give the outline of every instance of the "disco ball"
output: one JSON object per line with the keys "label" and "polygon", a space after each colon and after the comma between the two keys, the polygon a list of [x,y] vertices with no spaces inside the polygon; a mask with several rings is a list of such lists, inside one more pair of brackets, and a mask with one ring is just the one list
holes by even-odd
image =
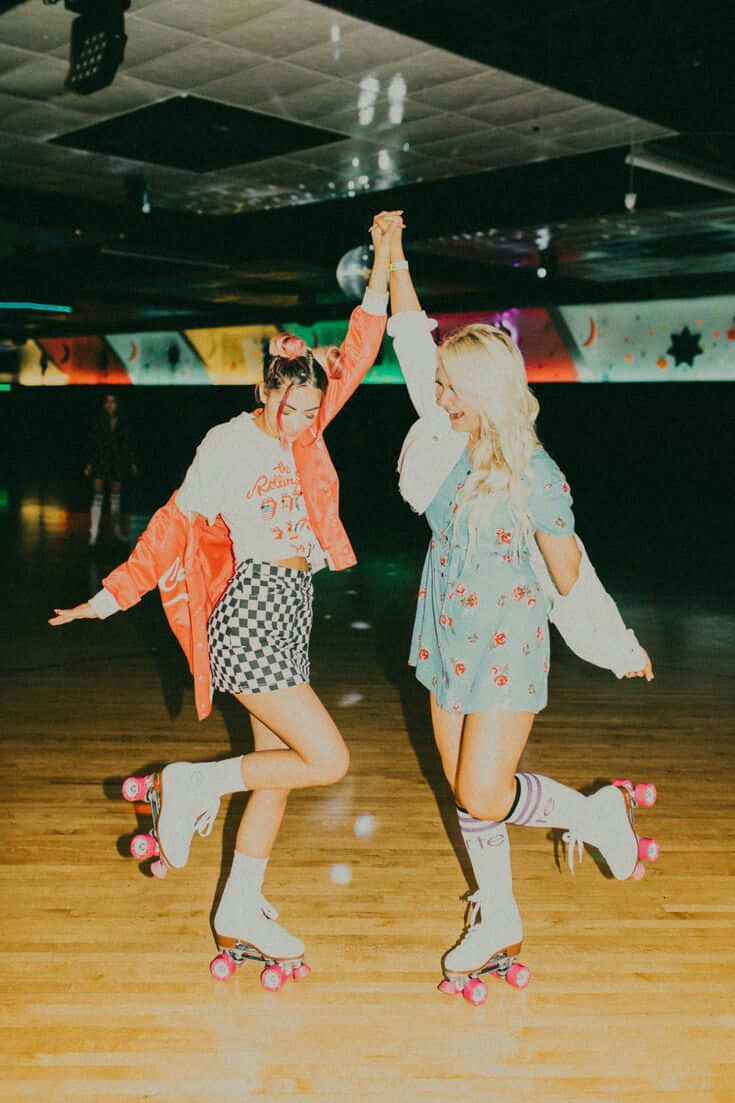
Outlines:
{"label": "disco ball", "polygon": [[347,298],[358,300],[362,298],[369,279],[372,265],[371,250],[365,245],[353,248],[344,254],[337,265],[336,274],[338,285]]}

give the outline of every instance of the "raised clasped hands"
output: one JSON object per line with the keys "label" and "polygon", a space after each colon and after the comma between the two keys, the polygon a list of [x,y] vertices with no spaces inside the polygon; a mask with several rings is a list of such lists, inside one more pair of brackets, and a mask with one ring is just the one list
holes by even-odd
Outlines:
{"label": "raised clasped hands", "polygon": [[394,239],[400,236],[404,227],[402,210],[383,211],[374,216],[370,231],[372,242],[376,257],[381,256],[390,258]]}

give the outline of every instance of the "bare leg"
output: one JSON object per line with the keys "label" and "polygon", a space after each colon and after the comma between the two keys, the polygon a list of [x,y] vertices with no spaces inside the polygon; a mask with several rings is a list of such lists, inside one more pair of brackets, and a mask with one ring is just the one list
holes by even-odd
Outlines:
{"label": "bare leg", "polygon": [[[235,846],[237,851],[254,857],[269,858],[284,815],[289,793],[289,789],[259,789],[251,794],[242,817],[238,831]],[[255,751],[272,750],[287,750],[286,746],[281,739],[257,718],[251,715],[251,722],[253,730]]]}
{"label": "bare leg", "polygon": [[514,801],[516,789],[515,773],[533,724],[534,714],[529,712],[483,712],[466,715],[463,730],[454,792],[459,801],[475,819],[501,821],[507,816]]}
{"label": "bare leg", "polygon": [[349,753],[342,737],[329,714],[311,687],[307,684],[262,694],[235,694],[237,698],[252,715],[280,738],[285,748],[258,750],[242,757],[241,766],[243,784],[248,789],[290,789],[332,784],[344,777],[349,764]]}
{"label": "bare leg", "polygon": [[463,714],[449,712],[441,708],[437,701],[434,693],[430,692],[431,713],[434,736],[441,759],[444,772],[451,789],[455,790],[456,779],[463,725],[465,718]]}

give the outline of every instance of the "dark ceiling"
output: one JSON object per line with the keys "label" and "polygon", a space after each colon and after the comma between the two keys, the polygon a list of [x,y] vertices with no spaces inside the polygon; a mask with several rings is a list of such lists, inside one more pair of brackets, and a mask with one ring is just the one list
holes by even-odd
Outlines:
{"label": "dark ceiling", "polygon": [[[372,211],[385,207],[404,208],[417,281],[429,306],[446,308],[596,301],[731,292],[735,283],[735,195],[624,164],[631,144],[735,182],[732,76],[735,18],[725,4],[630,0],[425,3],[346,0],[328,6],[293,0],[134,0],[126,14],[127,54],[110,88],[83,97],[64,90],[72,12],[29,0],[0,4],[0,292],[3,303],[69,303],[72,315],[1,309],[0,339],[36,334],[110,332],[344,313],[350,306],[336,284],[335,265],[344,251],[365,241]],[[628,190],[637,193],[635,211],[624,209]],[[543,282],[535,275],[541,259],[549,272]],[[152,209],[141,210],[144,186]]]}

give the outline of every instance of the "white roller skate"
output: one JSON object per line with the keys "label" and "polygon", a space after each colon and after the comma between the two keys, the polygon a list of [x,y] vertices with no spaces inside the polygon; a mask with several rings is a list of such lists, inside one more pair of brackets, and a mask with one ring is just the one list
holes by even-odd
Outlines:
{"label": "white roller skate", "polygon": [[492,904],[489,898],[478,891],[467,898],[470,906],[466,929],[456,946],[445,955],[443,962],[444,979],[439,985],[439,991],[451,995],[461,995],[473,1005],[483,1004],[487,998],[488,990],[480,976],[489,972],[517,988],[525,988],[530,980],[530,969],[513,960],[520,951],[522,943],[522,924],[518,910],[514,902],[502,911],[491,910]]}
{"label": "white roller skate", "polygon": [[157,860],[150,869],[157,877],[165,876],[168,867],[183,868],[187,863],[194,832],[202,836],[210,835],[221,801],[206,785],[206,771],[196,764],[181,762],[166,766],[161,772],[140,778],[132,777],[126,779],[122,788],[123,796],[130,801],[144,801],[151,806],[153,829],[150,834],[135,836],[131,844],[132,855],[141,860],[155,855]]}
{"label": "white roller skate", "polygon": [[655,838],[639,838],[635,831],[633,811],[637,806],[650,807],[656,802],[656,786],[648,782],[635,785],[627,779],[619,779],[599,790],[588,798],[586,808],[589,814],[586,824],[567,830],[562,837],[567,847],[568,866],[573,870],[575,852],[581,862],[585,842],[599,850],[615,879],[639,880],[645,873],[644,861],[655,861],[661,851]]}
{"label": "white roller skate", "polygon": [[214,919],[214,930],[219,953],[210,964],[210,972],[216,980],[227,981],[244,961],[253,960],[265,964],[259,980],[267,991],[278,991],[288,979],[299,980],[308,976],[312,970],[304,962],[304,943],[277,922],[278,912],[261,892],[245,896],[239,888],[228,881]]}

